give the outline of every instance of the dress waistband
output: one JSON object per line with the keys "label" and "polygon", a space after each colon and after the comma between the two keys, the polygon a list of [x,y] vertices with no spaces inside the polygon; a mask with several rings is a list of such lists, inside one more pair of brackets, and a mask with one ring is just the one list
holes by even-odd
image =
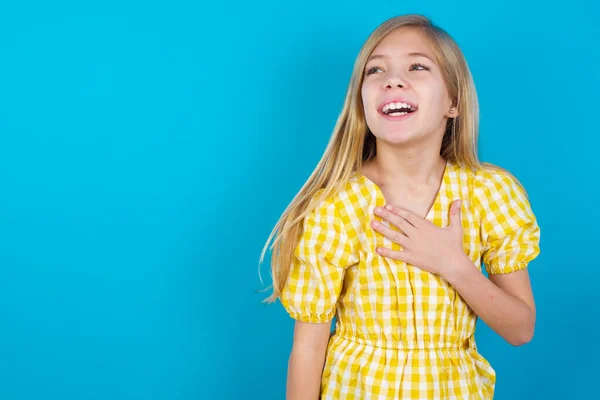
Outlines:
{"label": "dress waistband", "polygon": [[337,338],[346,341],[354,342],[362,345],[385,349],[410,351],[429,350],[454,349],[460,350],[463,349],[476,348],[476,347],[473,335],[461,342],[405,342],[385,340],[375,340],[349,335],[345,333],[334,333],[331,338],[333,339]]}

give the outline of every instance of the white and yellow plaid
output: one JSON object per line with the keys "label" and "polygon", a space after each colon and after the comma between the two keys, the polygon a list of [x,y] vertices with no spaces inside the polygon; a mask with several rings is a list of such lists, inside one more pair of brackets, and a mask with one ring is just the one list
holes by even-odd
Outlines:
{"label": "white and yellow plaid", "polygon": [[[492,399],[494,390],[495,372],[486,360],[478,353],[473,336],[477,317],[452,287],[442,279],[408,264],[384,258],[375,253],[376,246],[399,248],[369,226],[374,217],[373,208],[385,205],[383,194],[375,184],[362,175],[354,174],[343,190],[319,204],[304,221],[302,236],[297,246],[287,285],[281,295],[282,304],[293,319],[313,323],[325,323],[337,315],[335,333],[329,342],[321,389],[323,399]],[[448,163],[438,195],[426,218],[441,227],[449,224],[449,207],[453,200],[461,197],[465,252],[480,270],[483,261],[489,274],[502,274],[525,268],[539,253],[540,230],[524,192],[511,176],[501,170],[490,169],[475,171]]]}

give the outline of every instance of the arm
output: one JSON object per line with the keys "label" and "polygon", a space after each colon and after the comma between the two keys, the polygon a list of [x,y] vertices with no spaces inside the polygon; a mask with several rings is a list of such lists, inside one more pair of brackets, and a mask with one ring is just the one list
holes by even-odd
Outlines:
{"label": "arm", "polygon": [[[527,266],[539,254],[540,230],[524,189],[513,175],[500,169],[485,169],[480,171],[474,183],[473,198],[473,207],[479,213],[481,220],[480,230],[483,245],[482,260],[488,272],[489,281],[482,274],[477,278],[472,273],[473,267],[460,270],[459,276],[452,277],[451,270],[449,279],[453,281],[456,289],[476,313],[496,332],[513,345],[521,345],[530,341],[534,334],[536,311]],[[473,283],[476,287],[467,287]]]}
{"label": "arm", "polygon": [[295,323],[293,345],[288,365],[287,388],[287,400],[318,400],[320,395],[321,382],[321,378],[325,360],[325,356],[330,333],[331,323],[317,324],[313,324],[298,321]]}
{"label": "arm", "polygon": [[[455,201],[450,208],[450,225],[445,228],[439,228],[430,222],[415,215],[409,211],[390,206],[389,210],[375,208],[375,213],[389,221],[402,231],[397,232],[374,222],[372,227],[404,248],[401,252],[388,249],[378,249],[379,254],[414,265],[426,271],[439,275],[454,287],[475,313],[496,332],[513,345],[521,345],[530,341],[533,335],[535,322],[535,306],[526,266],[539,252],[539,229],[531,212],[525,212],[526,218],[525,222],[507,223],[503,225],[500,221],[512,221],[511,217],[487,218],[485,230],[492,233],[487,236],[483,259],[489,273],[490,279],[486,279],[464,252],[462,226],[460,218],[460,202]],[[505,207],[493,207],[503,211]]]}
{"label": "arm", "polygon": [[332,322],[336,312],[336,307],[343,285],[346,267],[358,263],[358,256],[353,249],[341,216],[334,201],[329,200],[322,203],[305,219],[302,234],[295,251],[286,284],[282,289],[280,299],[284,307],[295,322],[293,346],[289,360],[287,387],[287,398],[291,400],[319,400],[321,389],[321,381]]}
{"label": "arm", "polygon": [[482,320],[509,343],[516,346],[525,344],[531,340],[533,336],[536,316],[535,306],[527,269],[505,274],[490,275],[489,280],[478,270],[467,256],[445,278],[457,291],[465,301]]}

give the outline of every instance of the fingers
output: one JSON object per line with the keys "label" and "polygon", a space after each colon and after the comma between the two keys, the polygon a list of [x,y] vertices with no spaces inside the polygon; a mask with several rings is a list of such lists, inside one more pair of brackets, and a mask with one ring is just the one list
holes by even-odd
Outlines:
{"label": "fingers", "polygon": [[461,200],[459,199],[460,200],[456,200],[451,204],[450,211],[450,227],[453,228],[462,229],[461,216]]}
{"label": "fingers", "polygon": [[384,208],[377,207],[374,211],[375,214],[379,216],[383,219],[388,221],[395,226],[403,231],[405,235],[410,237],[410,231],[416,227],[416,226],[403,216],[395,213],[394,212]]}
{"label": "fingers", "polygon": [[461,208],[461,201],[462,200],[458,199],[451,204],[450,211],[450,215],[453,216],[459,216]]}
{"label": "fingers", "polygon": [[382,256],[388,258],[398,261],[404,262],[413,266],[416,261],[410,253],[406,251],[397,251],[386,248],[381,247],[377,247],[376,252]]}
{"label": "fingers", "polygon": [[417,228],[423,223],[423,219],[410,211],[388,204],[384,209],[391,213],[402,218],[407,221],[413,226]]}
{"label": "fingers", "polygon": [[372,228],[386,237],[392,241],[404,247],[408,244],[408,237],[404,234],[384,225],[380,222],[376,221],[372,221],[371,224]]}

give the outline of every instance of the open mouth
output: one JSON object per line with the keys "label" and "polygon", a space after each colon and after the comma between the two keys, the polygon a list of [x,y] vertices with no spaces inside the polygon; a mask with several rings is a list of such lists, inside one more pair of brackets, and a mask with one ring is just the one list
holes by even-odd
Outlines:
{"label": "open mouth", "polygon": [[381,110],[382,113],[388,116],[401,116],[413,113],[413,112],[417,111],[417,107],[407,103],[399,102],[392,102],[384,105]]}

